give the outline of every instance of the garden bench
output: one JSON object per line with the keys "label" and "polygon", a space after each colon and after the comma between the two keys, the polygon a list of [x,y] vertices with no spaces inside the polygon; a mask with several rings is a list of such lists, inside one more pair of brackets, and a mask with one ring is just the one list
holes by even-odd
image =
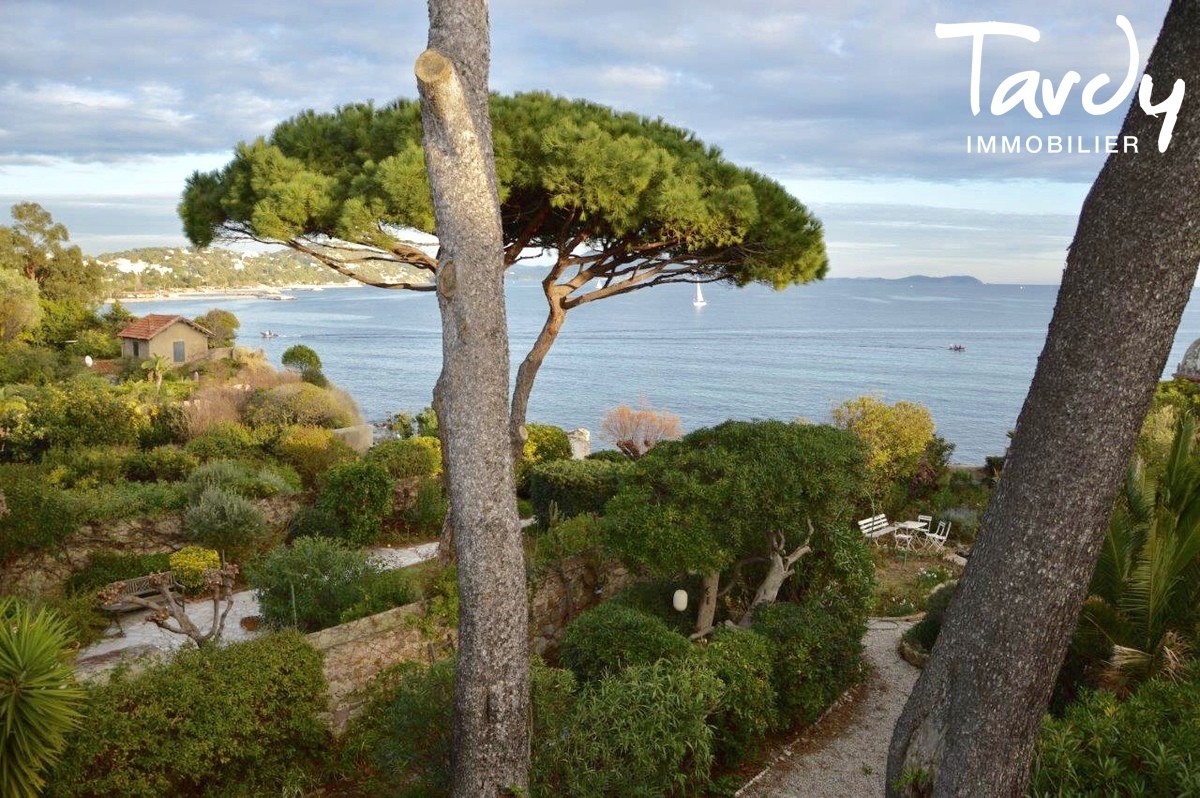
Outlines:
{"label": "garden bench", "polygon": [[876,541],[880,538],[893,532],[897,528],[889,524],[886,515],[880,514],[857,522],[864,537],[872,541]]}
{"label": "garden bench", "polygon": [[[98,592],[103,596],[112,596],[111,600],[101,605],[101,609],[115,613],[121,613],[144,609],[144,605],[132,601],[133,598],[143,598],[158,604],[164,603],[159,590],[151,581],[159,574],[153,574],[145,576],[111,583]],[[182,593],[182,586],[176,579],[173,572],[166,572],[169,593],[178,598]]]}

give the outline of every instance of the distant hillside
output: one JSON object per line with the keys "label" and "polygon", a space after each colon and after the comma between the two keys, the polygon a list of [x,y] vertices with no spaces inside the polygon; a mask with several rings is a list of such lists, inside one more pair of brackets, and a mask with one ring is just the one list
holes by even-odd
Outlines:
{"label": "distant hillside", "polygon": [[[189,248],[142,248],[123,252],[107,253],[97,257],[104,270],[106,281],[114,295],[193,289],[226,289],[271,286],[277,287],[352,282],[312,259],[290,250],[261,253],[244,253],[214,247],[201,251]],[[395,267],[385,272],[363,270],[364,276],[391,280],[422,279],[415,271],[402,267]]]}

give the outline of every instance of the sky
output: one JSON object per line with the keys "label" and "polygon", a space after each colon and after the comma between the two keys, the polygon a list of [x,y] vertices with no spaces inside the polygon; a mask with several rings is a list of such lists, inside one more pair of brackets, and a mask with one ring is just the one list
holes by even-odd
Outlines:
{"label": "sky", "polygon": [[[798,0],[499,0],[491,5],[493,91],[545,90],[665,119],[720,147],[728,159],[778,179],[824,221],[833,277],[970,274],[988,282],[1057,283],[1083,200],[1105,157],[1095,152],[1095,138],[1116,134],[1137,90],[1107,113],[1090,114],[1082,106],[1083,87],[1102,73],[1111,79],[1093,95],[1100,105],[1119,92],[1132,60],[1126,36],[1115,20],[1124,14],[1136,37],[1139,73],[1158,33],[1168,0],[956,1]],[[39,2],[4,0],[0,33],[0,214],[19,201],[38,201],[70,229],[73,241],[89,254],[185,243],[175,209],[187,175],[227,164],[236,143],[269,135],[275,124],[303,110],[416,95],[412,66],[427,39],[426,3],[415,0],[242,1],[106,0]],[[1008,75],[1034,71],[1057,86],[1070,69],[1081,75],[1057,116],[1047,113],[1039,89],[1037,119],[1022,104],[996,116],[992,96]],[[1038,29],[1040,40],[991,35],[982,42],[979,116],[971,109],[972,38],[938,38],[937,23],[1012,22]],[[1043,149],[1037,154],[967,152],[977,136],[1037,138]],[[1048,152],[1051,137],[1082,137],[1089,154]],[[1166,95],[1173,76],[1154,76],[1157,101]]]}

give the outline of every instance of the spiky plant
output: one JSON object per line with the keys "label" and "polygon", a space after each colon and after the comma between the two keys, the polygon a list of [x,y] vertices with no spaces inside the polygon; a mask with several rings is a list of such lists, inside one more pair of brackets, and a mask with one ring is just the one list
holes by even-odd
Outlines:
{"label": "spiky plant", "polygon": [[1123,497],[1112,520],[1092,584],[1091,593],[1116,613],[1085,610],[1084,619],[1104,632],[1114,647],[1106,681],[1120,683],[1159,674],[1173,674],[1191,652],[1187,639],[1200,621],[1200,457],[1195,444],[1196,423],[1190,414],[1181,414],[1165,463],[1156,481],[1148,481],[1139,462],[1130,469]]}
{"label": "spiky plant", "polygon": [[62,661],[61,655],[70,638],[66,623],[45,609],[34,610],[26,604],[3,598],[0,602],[0,795],[16,798],[37,798],[45,784],[43,774],[58,758],[66,743],[66,735],[79,724],[84,692],[73,683],[73,669]]}

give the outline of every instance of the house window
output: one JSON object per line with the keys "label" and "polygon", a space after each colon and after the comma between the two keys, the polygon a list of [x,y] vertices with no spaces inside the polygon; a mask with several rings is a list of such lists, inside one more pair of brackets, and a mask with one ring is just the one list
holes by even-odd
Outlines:
{"label": "house window", "polygon": [[132,342],[133,348],[133,357],[137,358],[141,356],[140,349],[140,341],[135,340]]}
{"label": "house window", "polygon": [[184,363],[186,355],[185,341],[175,341],[173,344],[173,358],[175,363]]}

